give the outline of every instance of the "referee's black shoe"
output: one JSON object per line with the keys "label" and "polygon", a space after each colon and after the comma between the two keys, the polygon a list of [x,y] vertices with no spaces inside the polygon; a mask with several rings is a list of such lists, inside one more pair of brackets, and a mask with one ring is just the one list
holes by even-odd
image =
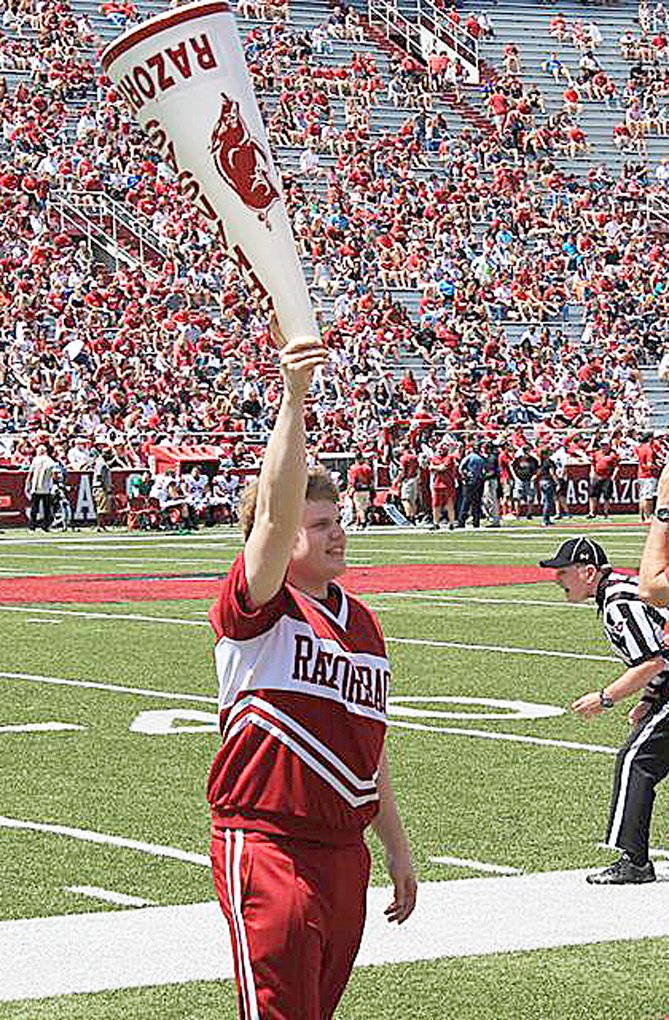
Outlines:
{"label": "referee's black shoe", "polygon": [[602,885],[635,884],[642,884],[656,881],[656,876],[653,864],[650,860],[642,865],[635,864],[628,854],[623,854],[620,859],[603,871],[586,876],[586,880],[589,884]]}

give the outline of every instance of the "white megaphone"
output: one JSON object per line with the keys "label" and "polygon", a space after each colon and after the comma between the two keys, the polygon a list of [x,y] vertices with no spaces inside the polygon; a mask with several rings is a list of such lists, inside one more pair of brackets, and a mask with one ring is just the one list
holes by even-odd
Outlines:
{"label": "white megaphone", "polygon": [[188,3],[135,26],[108,45],[102,56],[104,70],[119,90],[152,143],[176,174],[181,191],[202,213],[266,310],[275,310],[280,330],[286,340],[319,334],[282,194],[231,7],[221,0],[208,3]]}

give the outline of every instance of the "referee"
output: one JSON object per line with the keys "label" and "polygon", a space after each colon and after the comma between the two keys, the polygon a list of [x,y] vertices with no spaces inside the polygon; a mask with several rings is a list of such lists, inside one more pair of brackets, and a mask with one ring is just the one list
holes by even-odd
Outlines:
{"label": "referee", "polygon": [[664,629],[669,617],[669,610],[652,607],[641,600],[637,578],[614,572],[602,547],[587,537],[566,540],[552,559],[541,561],[539,566],[556,569],[556,582],[562,587],[569,602],[581,603],[594,598],[613,651],[628,667],[619,677],[601,690],[585,694],[572,704],[572,710],[588,719],[596,716],[638,691],[644,690],[642,698],[629,712],[628,720],[633,728],[630,736],[617,755],[606,845],[623,853],[620,859],[600,873],[588,875],[586,881],[596,885],[648,883],[655,880],[655,871],[648,855],[650,822],[656,786],[669,771],[669,648],[665,647]]}

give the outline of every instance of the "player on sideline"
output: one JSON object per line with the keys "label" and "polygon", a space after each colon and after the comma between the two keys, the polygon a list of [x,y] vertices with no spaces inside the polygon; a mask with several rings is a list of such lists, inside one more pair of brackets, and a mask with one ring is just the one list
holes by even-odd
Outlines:
{"label": "player on sideline", "polygon": [[389,671],[382,633],[374,615],[333,581],[345,568],[345,535],[340,524],[337,492],[327,472],[306,467],[304,404],[314,369],[325,362],[327,353],[319,341],[308,339],[291,341],[279,354],[284,390],[278,416],[266,449],[258,484],[241,499],[240,518],[246,541],[226,578],[210,616],[215,632],[222,744],[211,770],[208,791],[213,823],[212,860],[215,885],[231,934],[241,1018],[248,1020],[329,1020],[344,990],[362,937],[370,860],[362,831],[370,823],[384,846],[395,895],[385,912],[390,921],[404,922],[414,909],[417,888],[408,843],[396,807],[383,748]]}

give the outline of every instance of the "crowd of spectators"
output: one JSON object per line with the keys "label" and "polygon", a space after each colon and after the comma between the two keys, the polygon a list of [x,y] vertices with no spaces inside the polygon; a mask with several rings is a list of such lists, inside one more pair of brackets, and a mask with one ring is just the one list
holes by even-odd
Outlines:
{"label": "crowd of spectators", "polygon": [[[315,453],[359,449],[389,464],[399,463],[401,444],[443,436],[504,444],[508,432],[535,443],[603,427],[629,444],[645,426],[647,411],[639,386],[638,364],[662,351],[668,319],[664,249],[639,230],[642,200],[650,182],[645,167],[631,163],[618,178],[600,164],[579,177],[563,169],[570,123],[578,124],[578,100],[551,123],[539,88],[522,84],[520,53],[508,53],[503,72],[483,89],[491,126],[452,130],[453,115],[438,99],[438,89],[459,85],[455,66],[423,67],[402,53],[374,57],[362,45],[365,27],[356,12],[339,5],[321,26],[292,29],[284,5],[242,5],[242,16],[265,15],[270,20],[244,30],[244,44],[273,142],[298,154],[283,180],[299,249],[312,273],[321,322],[332,358],[313,393],[308,425]],[[236,269],[179,195],[169,165],[152,151],[99,66],[101,43],[86,16],[75,16],[66,0],[4,0],[0,45],[0,464],[26,469],[41,442],[73,469],[91,467],[92,450],[107,450],[112,466],[142,467],[153,443],[183,444],[207,437],[229,457],[240,442],[256,458],[281,396],[266,322]],[[150,263],[111,266],[95,261],[86,243],[66,223],[58,195],[86,210],[114,201],[132,212],[153,237]],[[126,1],[101,4],[100,12],[119,28],[138,18],[136,8]],[[379,129],[381,109],[389,102],[407,113],[396,131]],[[417,313],[411,318],[401,291],[419,293]],[[345,43],[349,55],[335,66],[331,58]],[[482,16],[481,35],[493,35],[491,20]],[[422,371],[403,370],[408,359]]]}

